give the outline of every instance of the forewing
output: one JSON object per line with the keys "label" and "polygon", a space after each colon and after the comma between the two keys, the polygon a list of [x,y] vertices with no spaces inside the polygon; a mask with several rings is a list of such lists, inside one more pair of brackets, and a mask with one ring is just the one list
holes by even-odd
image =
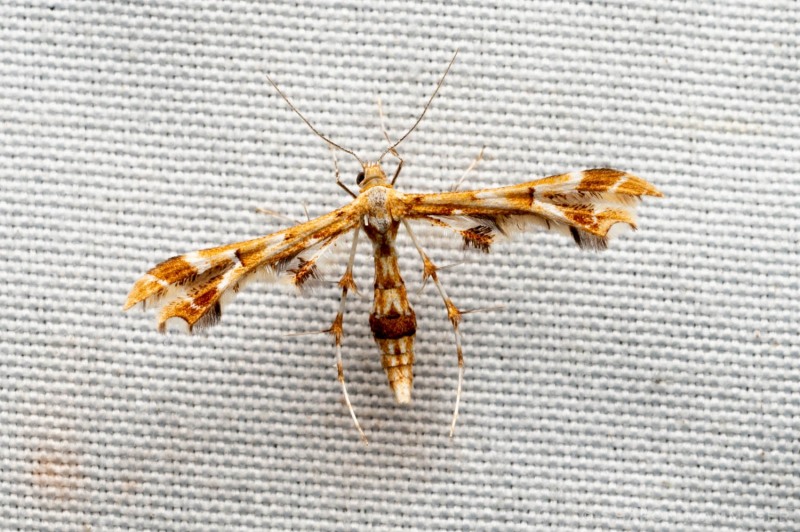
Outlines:
{"label": "forewing", "polygon": [[135,283],[124,306],[125,311],[138,304],[159,307],[158,329],[164,331],[168,321],[174,318],[182,320],[190,330],[215,324],[221,316],[222,307],[250,280],[274,280],[286,274],[298,287],[316,275],[316,260],[339,237],[358,226],[364,211],[364,202],[357,200],[347,206],[320,217],[279,232],[251,240],[189,253],[166,260],[150,270]]}
{"label": "forewing", "polygon": [[548,177],[514,186],[491,189],[433,194],[406,194],[401,196],[399,209],[408,219],[421,219],[433,224],[447,227],[460,233],[466,245],[486,252],[497,236],[509,236],[532,226],[569,234],[579,246],[604,250],[613,228],[624,227],[636,228],[636,207],[641,196],[663,196],[658,190],[645,180],[618,170],[608,169],[593,169]]}

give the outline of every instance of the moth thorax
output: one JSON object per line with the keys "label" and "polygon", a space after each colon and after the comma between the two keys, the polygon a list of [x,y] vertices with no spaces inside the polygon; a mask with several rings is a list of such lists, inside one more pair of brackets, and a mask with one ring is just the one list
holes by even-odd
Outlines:
{"label": "moth thorax", "polygon": [[389,193],[390,189],[383,186],[371,187],[366,193],[368,198],[367,205],[367,219],[368,225],[371,229],[383,234],[390,230],[391,227],[398,224],[392,218],[387,207]]}

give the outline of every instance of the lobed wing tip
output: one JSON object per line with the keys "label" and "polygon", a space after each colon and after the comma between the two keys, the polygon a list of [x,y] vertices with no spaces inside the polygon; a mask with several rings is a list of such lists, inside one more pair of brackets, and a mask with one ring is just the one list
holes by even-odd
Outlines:
{"label": "lobed wing tip", "polygon": [[[632,192],[638,192],[638,195],[642,196],[659,197],[664,197],[664,194],[648,181],[632,174],[626,173],[626,177],[630,180],[634,180],[636,184],[633,188]],[[639,191],[634,189],[639,188]]]}
{"label": "lobed wing tip", "polygon": [[148,273],[143,276],[135,282],[129,293],[123,306],[123,310],[126,311],[139,304],[143,304],[147,299],[160,293],[165,289],[165,282],[158,278]]}
{"label": "lobed wing tip", "polygon": [[663,197],[663,193],[646,180],[626,171],[605,167],[603,168],[595,168],[564,175],[579,179],[578,190],[594,192],[609,192],[636,198],[643,196]]}
{"label": "lobed wing tip", "polygon": [[602,235],[608,239],[615,239],[629,232],[635,232],[638,228],[635,222],[620,221],[622,222],[617,222],[610,226],[605,235]]}
{"label": "lobed wing tip", "polygon": [[157,323],[157,331],[162,334],[166,334],[169,330],[181,332],[187,334],[191,334],[195,331],[193,325],[185,317],[173,314],[168,316],[162,316]]}
{"label": "lobed wing tip", "polygon": [[123,308],[126,311],[141,303],[153,294],[147,288],[146,275],[136,281],[130,290],[126,298]]}
{"label": "lobed wing tip", "polygon": [[141,303],[145,298],[141,297],[141,296],[135,285],[134,287],[128,295],[124,304],[122,308],[123,311],[127,311]]}

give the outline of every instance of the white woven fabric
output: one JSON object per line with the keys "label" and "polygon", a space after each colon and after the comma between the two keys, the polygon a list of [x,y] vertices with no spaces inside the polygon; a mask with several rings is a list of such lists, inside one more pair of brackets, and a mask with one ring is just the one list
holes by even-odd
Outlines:
{"label": "white woven fabric", "polygon": [[[327,2],[314,3],[41,1],[0,2],[0,241],[0,530],[518,529],[800,529],[800,340],[800,223],[800,18],[796,2],[557,1],[458,4]],[[372,273],[369,245],[363,240],[355,273],[364,298],[351,298],[346,319],[345,362],[351,397],[372,444],[362,447],[341,399],[330,336],[286,336],[289,332],[328,328],[339,298],[333,285],[298,298],[290,289],[252,284],[227,310],[220,325],[198,336],[158,335],[152,314],[120,312],[132,281],[156,263],[175,254],[264,235],[287,223],[255,212],[261,206],[301,220],[344,204],[349,198],[335,185],[330,152],[273,92],[264,75],[271,74],[320,130],[369,159],[384,149],[374,97],[382,96],[391,133],[397,137],[412,124],[456,47],[462,52],[425,121],[400,148],[407,163],[397,187],[427,193],[449,188],[485,144],[489,158],[467,180],[467,187],[500,186],[576,169],[606,166],[632,171],[657,185],[667,197],[643,202],[639,231],[616,240],[606,253],[584,253],[559,235],[531,234],[497,246],[489,256],[463,255],[450,235],[425,230],[422,240],[437,263],[463,263],[441,274],[444,285],[462,309],[502,305],[502,310],[466,316],[463,326],[467,374],[456,439],[447,439],[456,381],[455,348],[441,300],[431,286],[412,298],[419,324],[414,402],[410,407],[395,406],[367,323]],[[400,237],[402,268],[412,294],[420,285],[420,263],[406,235]],[[340,154],[343,179],[353,187],[357,163]],[[328,272],[337,279],[342,261]]]}

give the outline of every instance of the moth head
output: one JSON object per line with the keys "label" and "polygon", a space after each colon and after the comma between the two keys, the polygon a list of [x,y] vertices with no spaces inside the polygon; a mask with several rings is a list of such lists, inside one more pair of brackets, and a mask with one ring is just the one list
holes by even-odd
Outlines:
{"label": "moth head", "polygon": [[357,175],[356,182],[360,189],[364,190],[365,188],[379,185],[384,186],[388,185],[387,177],[381,166],[380,162],[362,163],[362,171]]}

